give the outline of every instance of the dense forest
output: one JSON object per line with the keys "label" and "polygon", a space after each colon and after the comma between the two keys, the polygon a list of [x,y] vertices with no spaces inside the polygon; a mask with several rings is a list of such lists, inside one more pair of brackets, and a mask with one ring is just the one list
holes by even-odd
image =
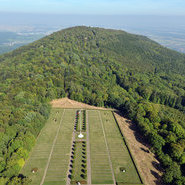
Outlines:
{"label": "dense forest", "polygon": [[49,102],[53,99],[69,96],[67,97],[79,101],[98,106],[112,107],[120,110],[124,115],[132,120],[137,124],[138,130],[146,139],[149,143],[152,150],[160,161],[164,171],[163,179],[164,183],[174,185],[181,185],[185,184],[185,55],[168,49],[149,39],[143,36],[135,35],[120,31],[88,27],[74,27],[57,32],[33,43],[15,50],[12,52],[0,56],[0,184],[29,184],[30,179],[19,173],[36,141],[38,135],[49,115],[50,111],[50,107]]}

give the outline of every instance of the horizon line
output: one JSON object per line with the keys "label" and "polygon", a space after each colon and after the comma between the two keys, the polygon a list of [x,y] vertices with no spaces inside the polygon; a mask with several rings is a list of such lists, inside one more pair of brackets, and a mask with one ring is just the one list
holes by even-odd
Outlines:
{"label": "horizon line", "polygon": [[48,15],[65,16],[85,16],[83,15],[88,16],[147,16],[166,17],[172,16],[181,17],[185,16],[185,14],[139,14],[141,13],[135,14],[91,14],[81,13],[83,14],[75,13],[77,14],[69,13],[55,13],[39,12],[14,12],[4,11],[0,11],[0,14],[20,14],[37,15]]}

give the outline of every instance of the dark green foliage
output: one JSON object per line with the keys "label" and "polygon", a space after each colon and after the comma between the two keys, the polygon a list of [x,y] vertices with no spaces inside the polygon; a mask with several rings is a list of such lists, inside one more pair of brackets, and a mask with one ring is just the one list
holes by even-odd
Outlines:
{"label": "dark green foliage", "polygon": [[[139,130],[151,145],[152,149],[156,154],[160,160],[166,172],[164,176],[164,181],[173,184],[184,184],[185,166],[185,146],[184,142],[185,136],[185,117],[184,113],[185,109],[185,55],[165,48],[145,37],[126,33],[122,31],[108,30],[98,28],[80,27],[74,27],[53,34],[29,45],[18,49],[10,53],[0,56],[0,62],[1,66],[0,71],[0,174],[2,177],[0,180],[5,181],[13,176],[17,176],[34,143],[36,138],[43,126],[45,121],[48,117],[50,108],[48,102],[53,99],[67,96],[72,99],[93,105],[111,107],[118,109],[137,124]],[[173,170],[174,165],[178,170]],[[15,178],[16,181],[20,180]]]}

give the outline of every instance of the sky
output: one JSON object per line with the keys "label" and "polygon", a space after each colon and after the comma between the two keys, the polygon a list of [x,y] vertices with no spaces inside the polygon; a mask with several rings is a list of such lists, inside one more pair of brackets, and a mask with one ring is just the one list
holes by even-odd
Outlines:
{"label": "sky", "polygon": [[13,12],[32,13],[36,13],[59,14],[75,14],[84,15],[82,14],[99,15],[185,15],[185,0],[0,0],[0,12]]}

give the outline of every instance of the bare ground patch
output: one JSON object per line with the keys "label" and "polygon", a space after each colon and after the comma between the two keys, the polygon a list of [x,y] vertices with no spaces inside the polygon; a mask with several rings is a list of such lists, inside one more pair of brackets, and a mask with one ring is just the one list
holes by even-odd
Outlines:
{"label": "bare ground patch", "polygon": [[122,132],[125,137],[130,149],[133,156],[135,160],[139,171],[146,185],[162,185],[161,181],[162,171],[159,161],[156,159],[153,153],[149,152],[149,148],[142,138],[143,137],[139,134],[137,132],[136,126],[130,121],[128,120],[116,113],[114,113]]}
{"label": "bare ground patch", "polygon": [[51,101],[51,103],[52,107],[57,108],[74,108],[81,109],[79,108],[86,109],[92,109],[107,110],[111,110],[113,109],[108,109],[103,107],[99,107],[93,106],[83,103],[72,100],[71,100],[68,98],[61,98],[63,99],[59,99]]}

